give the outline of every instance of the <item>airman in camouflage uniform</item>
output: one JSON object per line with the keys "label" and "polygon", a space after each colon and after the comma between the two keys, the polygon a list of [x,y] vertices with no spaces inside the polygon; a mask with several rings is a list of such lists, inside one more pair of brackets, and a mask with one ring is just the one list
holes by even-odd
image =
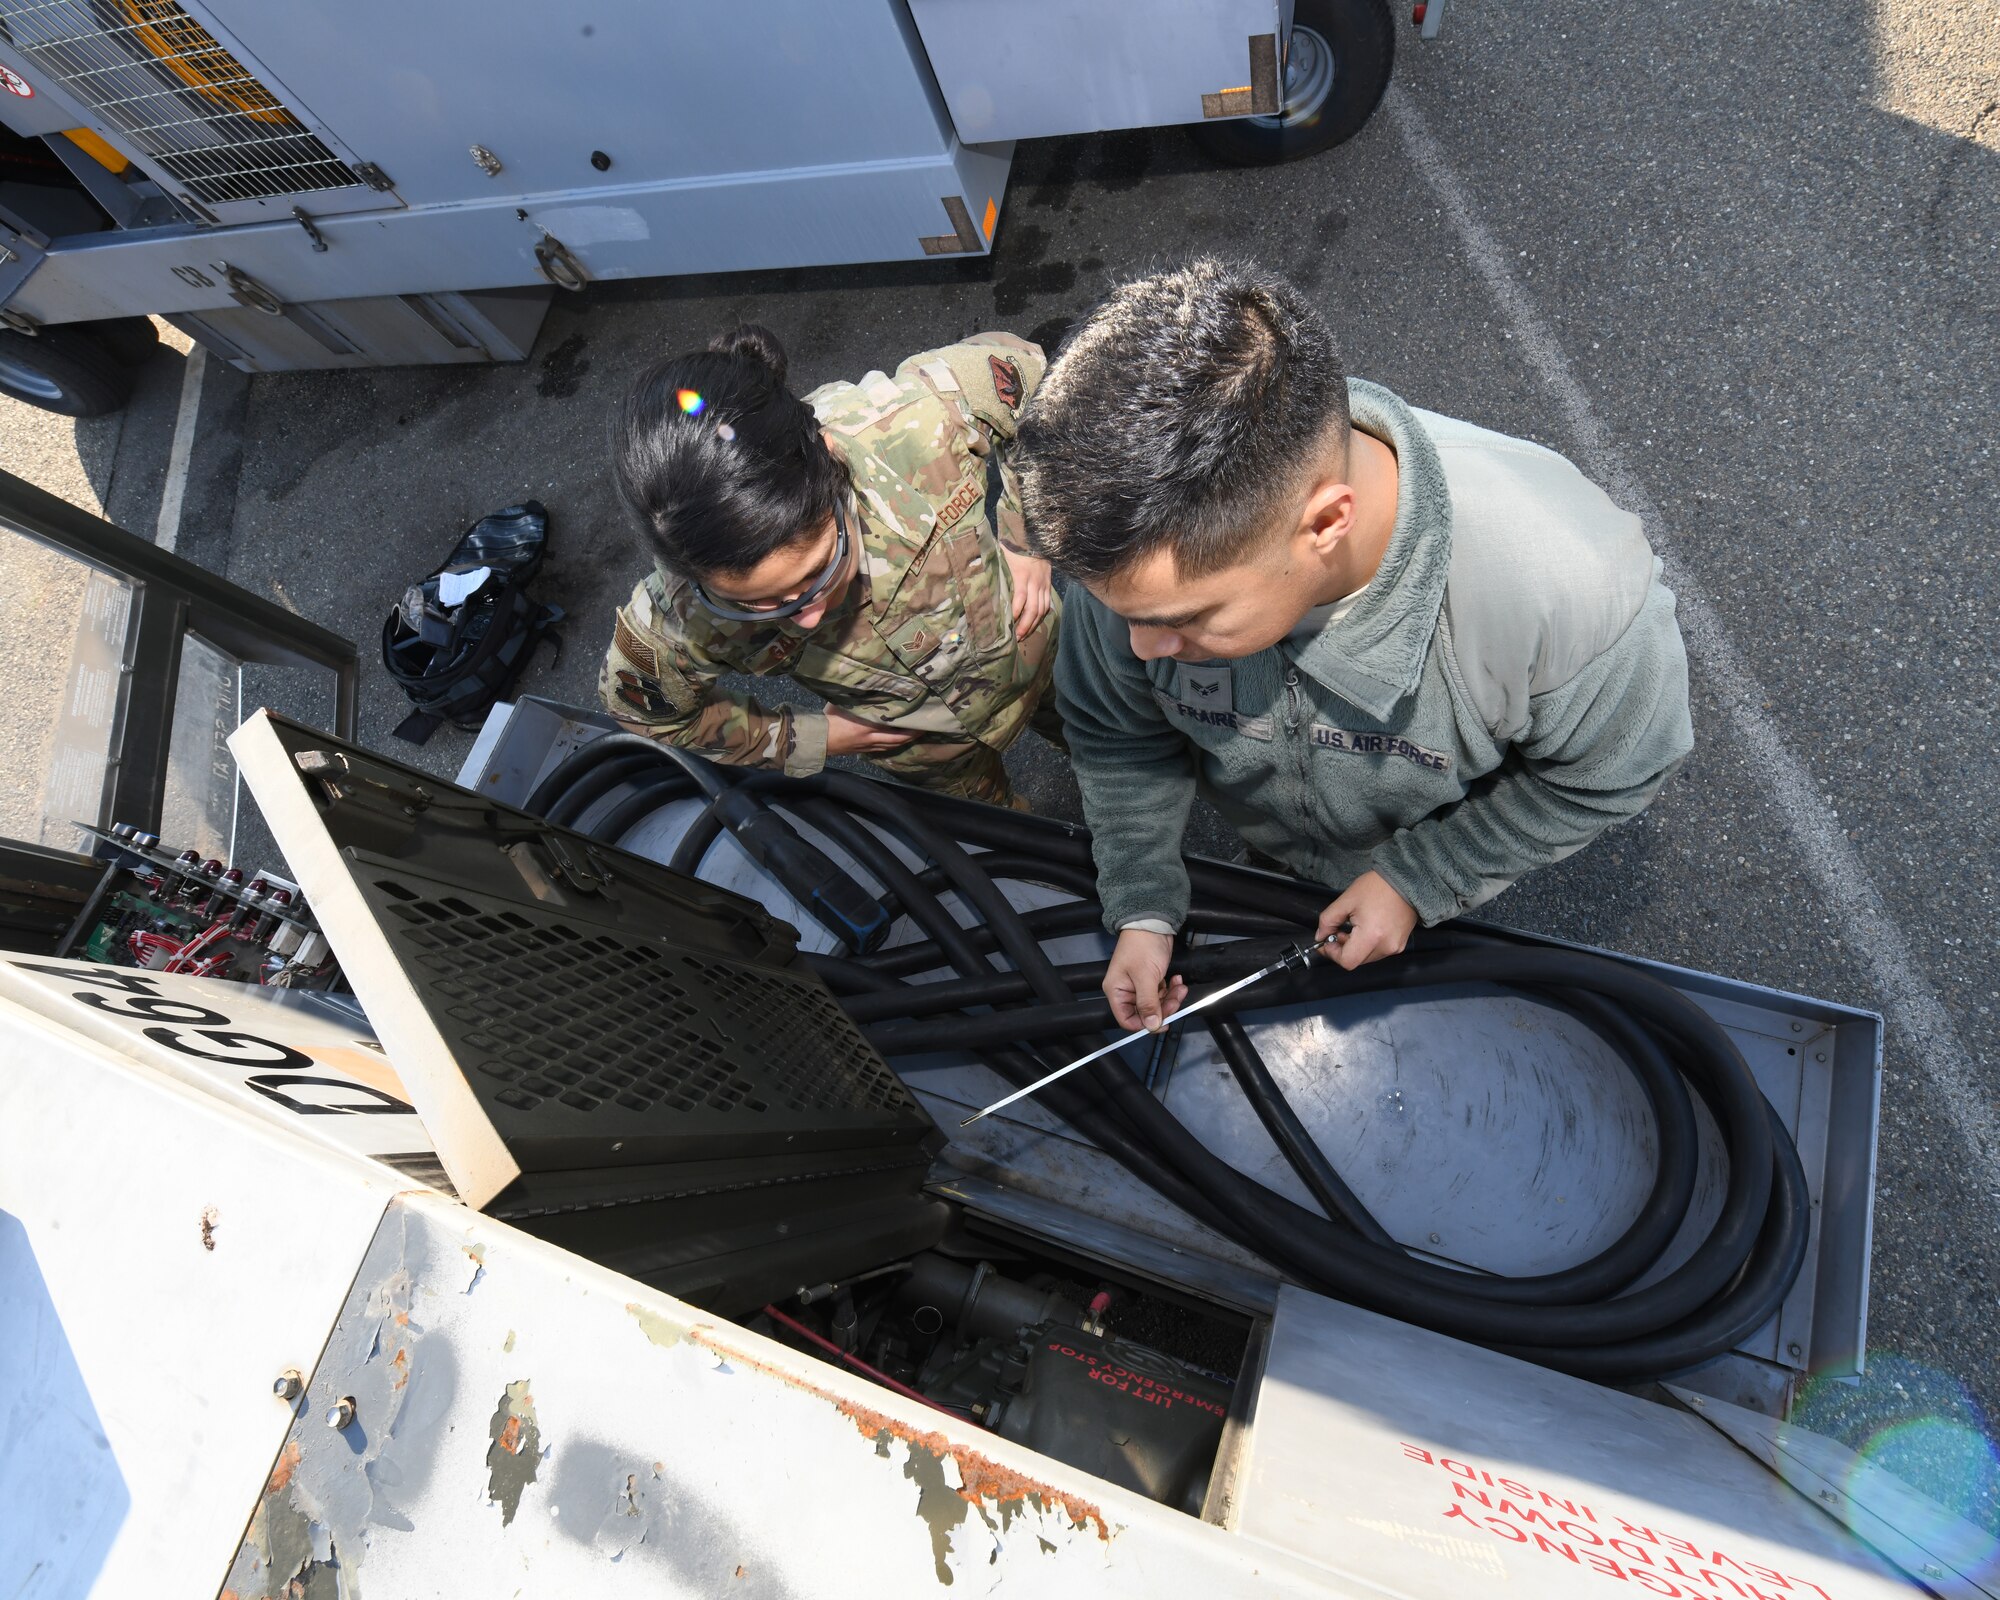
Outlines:
{"label": "airman in camouflage uniform", "polygon": [[858,384],[831,383],[805,396],[853,480],[845,515],[859,552],[859,569],[844,594],[809,631],[785,621],[729,621],[707,610],[686,580],[657,568],[640,583],[618,617],[599,683],[602,700],[627,728],[727,762],[811,775],[825,764],[828,724],[824,712],[772,704],[718,684],[719,675],[786,676],[857,717],[915,734],[912,742],[865,758],[895,779],[999,804],[1014,804],[1000,755],[1031,722],[1048,738],[1061,739],[1050,689],[1060,624],[1059,595],[1024,638],[1016,638],[1007,552],[1028,554],[1016,475],[1005,459],[1020,409],[1041,379],[1046,360],[1039,347],[1002,332],[909,357],[892,376],[872,372]]}

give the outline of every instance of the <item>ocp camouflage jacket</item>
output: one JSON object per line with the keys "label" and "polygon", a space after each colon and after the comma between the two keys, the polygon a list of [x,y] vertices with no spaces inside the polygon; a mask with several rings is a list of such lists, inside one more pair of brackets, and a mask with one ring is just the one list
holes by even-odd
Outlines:
{"label": "ocp camouflage jacket", "polygon": [[788,623],[729,622],[706,611],[682,578],[657,570],[645,577],[620,612],[600,679],[600,695],[613,714],[635,731],[704,752],[723,762],[811,774],[824,765],[827,728],[824,712],[761,702],[717,683],[723,673],[789,677],[829,702],[866,718],[943,740],[1007,744],[1034,710],[1029,690],[1046,679],[1059,628],[1059,601],[1024,641],[1014,636],[1010,577],[1000,547],[1027,552],[1016,475],[1006,460],[1019,408],[1041,380],[1046,362],[1040,347],[997,331],[910,357],[894,373],[823,386],[806,396],[848,466],[854,487],[848,513],[861,551],[861,571],[839,603],[809,632]]}

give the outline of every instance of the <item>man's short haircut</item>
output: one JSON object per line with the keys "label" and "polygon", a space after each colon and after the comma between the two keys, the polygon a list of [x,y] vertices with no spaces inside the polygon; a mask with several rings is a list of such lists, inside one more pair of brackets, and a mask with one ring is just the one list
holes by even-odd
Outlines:
{"label": "man's short haircut", "polygon": [[1037,551],[1066,573],[1085,580],[1111,576],[1159,548],[1169,549],[1184,577],[1210,574],[1239,562],[1330,450],[1345,447],[1349,418],[1345,376],[1332,335],[1320,317],[1289,282],[1252,264],[1203,257],[1115,288],[1069,336],[1022,417],[1018,452],[1028,530]]}

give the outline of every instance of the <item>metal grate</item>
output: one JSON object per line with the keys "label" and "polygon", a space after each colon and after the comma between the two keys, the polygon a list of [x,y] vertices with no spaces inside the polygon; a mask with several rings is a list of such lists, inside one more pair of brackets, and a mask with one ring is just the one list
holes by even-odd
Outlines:
{"label": "metal grate", "polygon": [[731,1114],[899,1112],[910,1106],[908,1093],[824,990],[763,966],[753,970],[558,921],[537,921],[499,905],[482,908],[459,896],[418,897],[403,882],[377,878],[386,930],[407,961],[421,970],[431,1002],[453,1021],[462,1065],[503,1084],[493,1098],[518,1111],[604,1113],[641,1135],[656,1118],[662,1127],[694,1112]]}
{"label": "metal grate", "polygon": [[96,112],[204,204],[215,204],[357,186],[361,179],[196,19],[175,0],[0,0],[0,36]]}

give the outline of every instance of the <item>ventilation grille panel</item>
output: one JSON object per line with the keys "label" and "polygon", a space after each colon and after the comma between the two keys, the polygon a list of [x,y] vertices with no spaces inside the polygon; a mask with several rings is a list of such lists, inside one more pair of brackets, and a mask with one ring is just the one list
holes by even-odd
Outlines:
{"label": "ventilation grille panel", "polygon": [[52,79],[97,112],[103,123],[118,130],[197,199],[210,205],[358,186],[357,174],[177,0],[0,0],[0,34]]}
{"label": "ventilation grille panel", "polygon": [[488,1079],[491,1099],[525,1117],[540,1132],[582,1133],[612,1123],[635,1134],[685,1132],[692,1120],[713,1129],[780,1120],[814,1125],[858,1117],[870,1123],[910,1111],[910,1094],[822,987],[771,968],[706,957],[602,927],[528,916],[499,902],[480,904],[461,894],[418,895],[406,881],[384,876],[369,881],[381,924],[467,1072]]}

